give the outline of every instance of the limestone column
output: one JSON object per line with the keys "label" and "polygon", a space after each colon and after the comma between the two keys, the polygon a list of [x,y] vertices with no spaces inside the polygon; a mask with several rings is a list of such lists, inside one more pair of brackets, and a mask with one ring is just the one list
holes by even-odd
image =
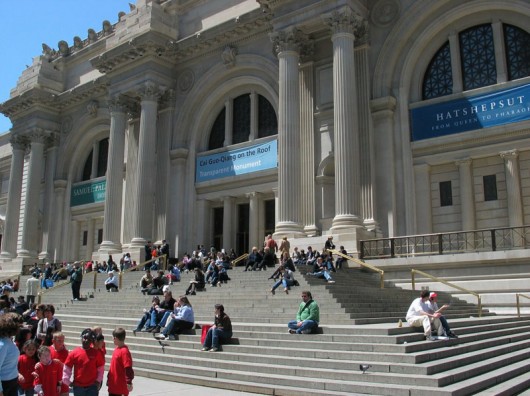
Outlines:
{"label": "limestone column", "polygon": [[279,85],[278,160],[278,220],[275,231],[275,237],[288,236],[303,236],[302,227],[300,223],[300,206],[299,201],[301,181],[300,176],[300,154],[298,148],[300,144],[300,95],[298,63],[303,37],[300,31],[295,28],[271,33],[271,38],[279,60]]}
{"label": "limestone column", "polygon": [[160,113],[158,126],[157,151],[156,155],[157,159],[156,167],[157,165],[156,178],[157,182],[156,187],[156,235],[154,239],[161,241],[168,238],[168,215],[170,176],[170,157],[171,135],[174,113],[174,103],[176,98],[173,90],[168,90],[164,97],[162,109]]}
{"label": "limestone column", "polygon": [[519,227],[523,225],[523,212],[521,184],[519,168],[518,155],[519,155],[517,150],[512,150],[510,151],[501,152],[500,155],[504,160],[505,166],[508,213],[510,227]]}
{"label": "limestone column", "polygon": [[253,90],[250,94],[250,128],[249,141],[252,141],[258,138],[258,130],[259,126],[258,121],[258,98],[259,100],[258,94]]}
{"label": "limestone column", "polygon": [[472,160],[468,158],[466,159],[459,160],[455,163],[459,171],[460,200],[461,206],[462,230],[465,231],[474,230],[476,227],[476,221],[473,186]]}
{"label": "limestone column", "polygon": [[301,207],[301,216],[305,234],[309,236],[319,235],[319,230],[316,224],[315,191],[315,142],[314,119],[314,62],[309,61],[300,65],[300,133],[301,137],[300,141],[301,171],[301,190],[300,199],[304,201]]}
{"label": "limestone column", "polygon": [[135,104],[128,108],[128,127],[126,130],[126,166],[125,183],[124,206],[122,211],[123,225],[123,241],[129,241],[134,237],[133,228],[133,215],[136,202],[137,167],[139,132],[138,124],[139,112]]}
{"label": "limestone column", "polygon": [[14,258],[16,255],[18,232],[20,213],[24,163],[24,157],[27,144],[26,139],[20,136],[15,135],[11,137],[12,152],[9,183],[7,197],[7,203],[5,219],[4,232],[2,240],[2,245],[0,257],[5,258]]}
{"label": "limestone column", "polygon": [[416,234],[427,234],[432,233],[432,211],[431,194],[430,171],[430,165],[426,164],[414,165],[415,179],[416,209]]}
{"label": "limestone column", "polygon": [[375,211],[377,220],[385,237],[393,237],[397,235],[396,192],[396,186],[394,154],[394,124],[393,119],[396,106],[396,99],[393,97],[383,97],[372,100],[371,104],[375,148],[374,152],[375,174],[375,185],[376,191],[375,198],[376,206]]}
{"label": "limestone column", "polygon": [[[94,251],[95,243],[95,227],[96,219],[90,217],[87,221],[88,228],[87,233],[87,237],[86,260],[92,260],[92,255]],[[104,232],[105,234],[105,229]]]}
{"label": "limestone column", "polygon": [[67,244],[64,243],[62,238],[63,226],[65,194],[67,184],[67,180],[54,180],[54,197],[55,195],[54,203],[55,207],[54,212],[56,214],[52,223],[54,230],[54,236],[52,243],[52,252],[53,261],[56,262],[62,260],[66,257],[67,253],[65,248]]}
{"label": "limestone column", "polygon": [[196,236],[195,241],[197,241],[197,244],[203,244],[207,249],[210,245],[211,233],[208,231],[211,230],[210,213],[210,204],[208,200],[204,199],[198,199],[196,203],[197,207],[197,221],[195,225],[196,229]]}
{"label": "limestone column", "polygon": [[228,98],[225,103],[225,137],[224,146],[227,146],[232,145],[233,141],[233,102],[232,98]]}
{"label": "limestone column", "polygon": [[354,33],[361,21],[360,17],[352,12],[350,8],[346,8],[327,16],[326,21],[332,29],[333,55],[333,87],[334,109],[334,148],[335,170],[335,215],[332,226],[333,232],[362,225],[360,206],[360,172],[359,149],[358,110],[356,96],[354,41]]}
{"label": "limestone column", "polygon": [[80,234],[80,222],[77,220],[73,220],[71,225],[71,229],[72,231],[70,235],[71,256],[71,260],[79,260]]}
{"label": "limestone column", "polygon": [[235,248],[235,242],[234,217],[235,205],[234,207],[235,198],[230,196],[224,196],[223,199],[223,235],[222,246],[228,253],[231,248]]}
{"label": "limestone column", "polygon": [[46,153],[45,180],[44,203],[44,207],[42,225],[42,238],[41,251],[39,254],[39,259],[49,259],[52,251],[54,236],[54,228],[53,221],[55,221],[53,195],[54,197],[54,180],[57,161],[59,139],[55,133],[49,140],[49,146]]}
{"label": "limestone column", "polygon": [[146,82],[139,93],[141,97],[141,108],[139,138],[138,153],[138,161],[136,192],[137,201],[133,213],[133,233],[134,237],[131,241],[131,247],[140,248],[144,246],[148,240],[152,238],[153,210],[155,187],[154,178],[156,167],[156,144],[153,144],[156,139],[157,114],[158,100],[162,91],[159,86],[152,82]]}
{"label": "limestone column", "polygon": [[38,225],[39,207],[40,187],[43,174],[44,149],[46,140],[48,136],[44,130],[39,128],[35,128],[30,135],[31,143],[31,147],[26,186],[26,194],[21,245],[21,249],[17,252],[18,257],[27,258],[36,258],[38,247]]}
{"label": "limestone column", "polygon": [[249,199],[249,242],[248,251],[250,252],[253,246],[260,248],[258,224],[259,216],[259,194],[255,192],[253,192],[246,195]]}
{"label": "limestone column", "polygon": [[98,170],[99,148],[99,141],[97,141],[93,143],[92,157],[91,171],[90,178],[93,179],[97,177]]}
{"label": "limestone column", "polygon": [[186,163],[188,156],[189,149],[181,148],[170,151],[172,181],[170,186],[171,190],[171,197],[179,197],[179,199],[172,200],[169,206],[170,216],[172,220],[169,225],[169,235],[174,236],[174,249],[176,257],[181,257],[187,250],[187,246],[190,246],[190,243],[200,243],[194,240],[190,241],[193,236],[189,226],[185,220],[185,213],[187,206],[187,196],[181,192],[185,186],[186,170]]}
{"label": "limestone column", "polygon": [[110,132],[106,179],[105,203],[103,229],[103,240],[99,249],[99,253],[104,254],[111,254],[121,252],[121,226],[123,179],[124,148],[125,144],[126,112],[125,104],[118,96],[109,100],[110,122]]}
{"label": "limestone column", "polygon": [[463,78],[462,74],[461,61],[460,46],[458,32],[454,31],[451,31],[449,38],[451,61],[451,69],[453,77],[453,93],[458,93],[463,91]]}

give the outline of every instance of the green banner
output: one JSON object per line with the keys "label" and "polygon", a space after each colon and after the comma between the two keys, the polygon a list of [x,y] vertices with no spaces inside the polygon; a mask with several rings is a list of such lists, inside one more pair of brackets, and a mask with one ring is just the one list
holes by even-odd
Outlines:
{"label": "green banner", "polygon": [[95,203],[104,202],[105,198],[106,188],[106,180],[102,180],[94,182],[88,182],[77,184],[72,187],[71,194],[71,207],[76,206]]}

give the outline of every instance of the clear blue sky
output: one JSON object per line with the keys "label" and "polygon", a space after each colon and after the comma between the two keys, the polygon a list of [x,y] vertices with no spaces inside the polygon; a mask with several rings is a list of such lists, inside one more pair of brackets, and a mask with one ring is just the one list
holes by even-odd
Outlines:
{"label": "clear blue sky", "polygon": [[[136,0],[0,0],[2,7],[0,15],[0,53],[2,57],[0,64],[0,103],[9,99],[10,90],[16,86],[17,80],[27,65],[31,65],[34,57],[42,54],[42,42],[54,49],[58,48],[57,42],[64,40],[72,45],[74,36],[78,36],[85,40],[87,36],[87,29],[92,28],[96,31],[102,30],[102,20],[108,20],[113,24],[118,21],[118,14],[121,10],[129,14],[129,3],[136,4]],[[11,127],[11,121],[0,113],[0,134],[8,131]]]}

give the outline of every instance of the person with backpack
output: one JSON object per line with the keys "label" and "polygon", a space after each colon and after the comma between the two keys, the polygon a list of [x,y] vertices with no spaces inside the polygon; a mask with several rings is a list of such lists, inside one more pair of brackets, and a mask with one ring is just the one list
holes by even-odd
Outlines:
{"label": "person with backpack", "polygon": [[312,297],[311,292],[307,291],[303,291],[301,294],[302,302],[301,302],[297,313],[296,320],[288,322],[289,334],[310,334],[319,326],[319,307]]}

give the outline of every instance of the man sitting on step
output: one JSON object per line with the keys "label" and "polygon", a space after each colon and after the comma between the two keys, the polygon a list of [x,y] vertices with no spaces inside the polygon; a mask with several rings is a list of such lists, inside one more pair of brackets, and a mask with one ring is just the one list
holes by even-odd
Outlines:
{"label": "man sitting on step", "polygon": [[326,265],[323,260],[323,256],[319,256],[316,262],[313,267],[313,272],[308,274],[319,278],[323,278],[329,283],[335,283],[335,282],[332,278]]}
{"label": "man sitting on step", "polygon": [[319,308],[317,303],[312,298],[310,291],[303,291],[301,294],[302,302],[301,302],[297,313],[296,320],[288,322],[289,334],[309,334],[319,326]]}
{"label": "man sitting on step", "polygon": [[430,313],[430,307],[428,304],[429,296],[430,294],[428,290],[422,290],[419,298],[416,298],[409,307],[406,317],[408,324],[412,327],[416,327],[423,326],[426,339],[432,341],[436,340],[431,333],[433,327],[439,336],[444,336],[444,329],[440,320],[441,313]]}
{"label": "man sitting on step", "polygon": [[439,317],[441,324],[444,329],[446,335],[451,338],[458,338],[457,335],[452,332],[446,318],[442,314],[445,309],[449,308],[450,304],[445,304],[439,308],[437,302],[437,295],[435,292],[431,292],[429,296],[429,301],[426,303],[429,305],[430,313],[438,313],[442,316]]}

